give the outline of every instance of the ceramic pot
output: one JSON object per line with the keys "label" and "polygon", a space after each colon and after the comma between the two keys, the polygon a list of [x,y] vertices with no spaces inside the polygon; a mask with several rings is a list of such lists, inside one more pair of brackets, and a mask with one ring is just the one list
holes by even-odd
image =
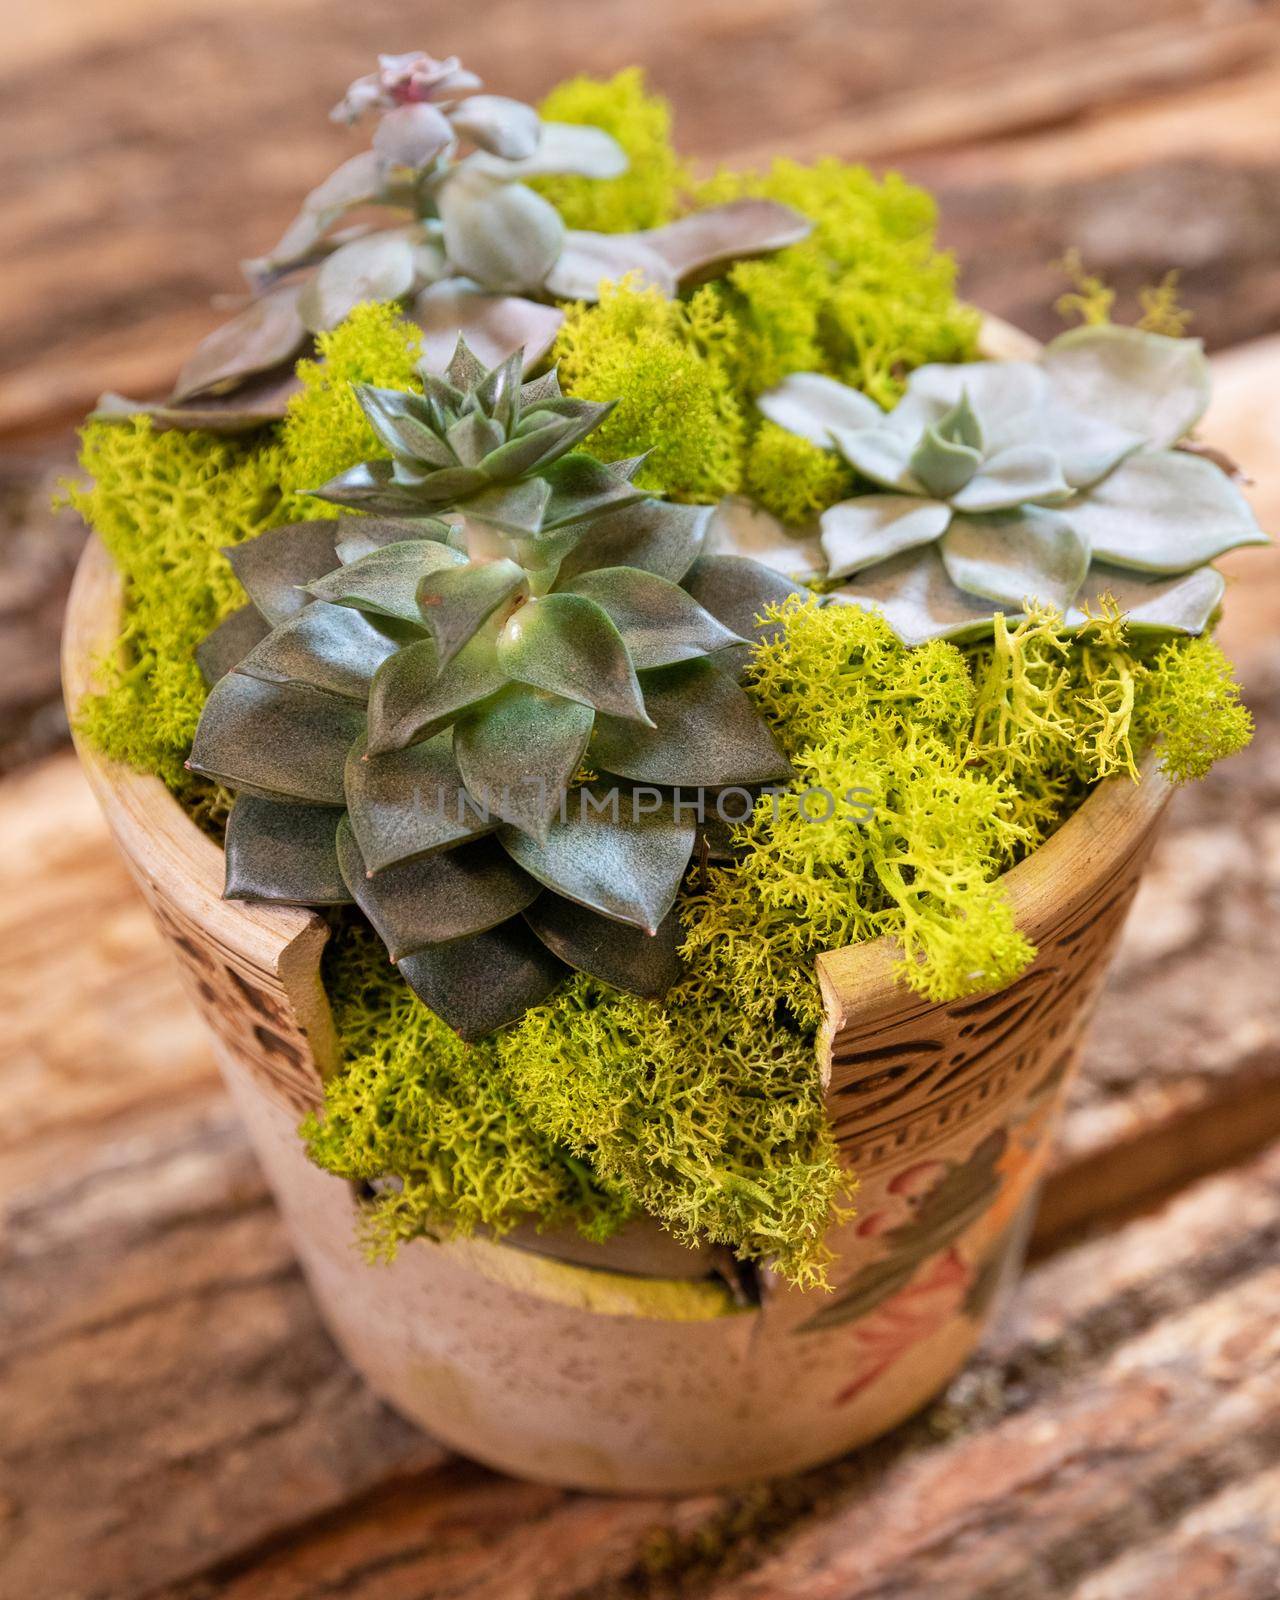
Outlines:
{"label": "ceramic pot", "polygon": [[[361,1199],[348,1184],[311,1166],[296,1131],[301,1116],[321,1103],[323,1076],[336,1066],[336,1041],[319,971],[327,927],[313,912],[222,901],[222,851],[191,822],[157,779],[136,774],[81,746],[80,757],[121,851],[172,948],[282,1210],[321,1311],[340,1347],[377,1393],[456,1450],[519,1476],[599,1490],[686,1493],[789,1473],[837,1456],[889,1429],[932,1398],[962,1366],[980,1336],[1000,1286],[1018,1267],[1063,1090],[1075,1066],[1085,1026],[1169,792],[1150,761],[1140,782],[1105,781],[1062,828],[1004,879],[1019,925],[1040,953],[1020,978],[999,992],[945,1004],[927,1003],[893,977],[895,953],[884,940],[825,954],[817,962],[828,1017],[819,1043],[830,1116],[842,1157],[860,1176],[856,1219],[831,1230],[833,1291],[800,1293],[763,1274],[762,1293],[750,1304],[725,1281],[716,1251],[682,1248],[654,1225],[635,1226],[605,1246],[524,1229],[504,1238],[413,1240],[391,1265],[368,1265],[354,1241]],[[118,635],[121,580],[95,539],[85,550],[69,606],[63,659],[67,698],[73,711]],[[1010,328],[988,325],[985,354],[1022,357],[1036,348]]]}

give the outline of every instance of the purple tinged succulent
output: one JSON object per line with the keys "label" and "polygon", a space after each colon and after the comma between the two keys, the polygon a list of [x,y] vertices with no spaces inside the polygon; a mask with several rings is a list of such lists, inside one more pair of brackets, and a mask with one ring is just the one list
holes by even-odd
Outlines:
{"label": "purple tinged succulent", "polygon": [[[542,122],[534,108],[503,96],[480,93],[481,81],[453,59],[413,53],[380,57],[378,71],[355,80],[332,115],[344,123],[377,113],[371,149],[350,158],[308,194],[299,213],[267,256],[243,263],[254,300],[196,349],[167,401],[139,404],[109,396],[97,414],[109,417],[148,412],[159,426],[206,426],[212,408],[221,432],[253,427],[282,414],[295,388],[288,371],[317,335],[336,327],[361,301],[397,302],[425,328],[427,353],[442,364],[460,333],[495,363],[522,347],[531,367],[546,354],[564,317],[555,301],[596,299],[601,285],[633,272],[671,297],[687,279],[739,257],[774,250],[805,237],[811,224],[789,208],[758,199],[716,207],[647,232],[611,235],[567,231],[557,210],[526,181],[555,173],[609,179],[626,171],[626,154],[611,136],[597,127]],[[363,220],[372,207],[384,214],[378,224]]]}
{"label": "purple tinged succulent", "polygon": [[472,73],[464,69],[456,56],[438,60],[423,52],[409,52],[402,54],[384,54],[378,56],[378,71],[355,79],[330,114],[333,121],[352,124],[372,110],[388,111],[401,107],[450,100],[479,89],[482,81]]}

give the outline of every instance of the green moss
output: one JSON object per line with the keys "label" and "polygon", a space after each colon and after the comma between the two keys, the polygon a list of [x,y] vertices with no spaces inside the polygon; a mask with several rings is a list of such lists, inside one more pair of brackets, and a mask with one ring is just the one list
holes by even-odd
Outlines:
{"label": "green moss", "polygon": [[1134,720],[1134,739],[1139,745],[1156,744],[1161,748],[1163,769],[1177,782],[1203,778],[1216,762],[1237,753],[1249,744],[1254,726],[1248,709],[1240,703],[1240,689],[1229,660],[1209,637],[1171,641],[1153,651],[1139,693]]}
{"label": "green moss", "polygon": [[91,481],[68,491],[69,500],[99,534],[123,576],[125,602],[119,661],[104,662],[105,692],[89,699],[80,713],[83,733],[107,754],[141,770],[157,773],[176,791],[190,787],[183,767],[206,692],[194,660],[194,648],[216,622],[244,600],[221,550],[282,521],[283,458],[278,446],[228,441],[204,435],[154,431],[145,419],[124,423],[90,423],[82,433],[81,465]]}
{"label": "green moss", "polygon": [[553,352],[566,392],[598,400],[617,398],[617,408],[593,436],[593,448],[605,459],[650,452],[636,482],[686,501],[713,501],[740,488],[748,425],[727,373],[725,355],[734,334],[710,288],[699,289],[688,301],[665,301],[657,289],[641,289],[625,283],[605,288],[598,305],[570,307]]}
{"label": "green moss", "polygon": [[853,494],[857,476],[835,451],[823,449],[767,420],[756,429],[749,450],[745,471],[745,492],[788,525],[799,526],[812,521],[823,509]]}
{"label": "green moss", "polygon": [[[354,463],[386,455],[355,398],[351,385],[364,382],[382,387],[421,390],[414,365],[420,353],[420,331],[390,305],[370,304],[358,307],[337,329],[318,337],[318,360],[299,363],[298,372],[305,389],[291,403],[281,433],[287,486],[297,494],[318,487]],[[298,504],[298,517],[337,516],[341,508],[307,497]]]}
{"label": "green moss", "polygon": [[539,1131],[564,1141],[606,1181],[617,1183],[681,1238],[707,1237],[753,1259],[771,1255],[794,1282],[817,1282],[825,1259],[820,1240],[842,1185],[817,1073],[812,1033],[779,1014],[745,1028],[739,1007],[696,970],[660,1004],[641,1001],[580,977],[497,1040],[507,1080]]}
{"label": "green moss", "polygon": [[974,353],[979,318],[956,299],[953,262],[933,248],[934,208],[929,196],[893,175],[879,183],[864,170],[828,160],[811,167],[780,161],[765,175],[720,174],[698,190],[699,204],[760,194],[794,206],[815,222],[811,238],[765,259],[739,262],[727,274],[673,303],[627,282],[607,290],[598,306],[571,306],[554,353],[567,391],[591,398],[620,397],[618,410],[597,436],[604,451],[626,456],[653,447],[643,482],[682,500],[705,501],[745,487],[785,521],[801,522],[848,493],[850,475],[843,465],[761,421],[754,397],[792,371],[817,369],[863,388],[886,406],[897,400],[906,373],[923,362],[963,360]]}
{"label": "green moss", "polygon": [[632,1213],[635,1201],[620,1187],[601,1181],[561,1143],[539,1131],[503,1082],[492,1043],[469,1047],[417,999],[387,962],[385,948],[367,927],[348,920],[335,937],[324,975],[344,1053],[343,1070],[327,1084],[323,1119],[309,1118],[303,1129],[311,1158],[327,1170],[354,1181],[396,1177],[371,1200],[367,1216],[369,1245],[385,1254],[400,1240],[443,1228],[467,1232],[480,1224],[501,1232],[530,1217],[548,1226],[576,1225],[591,1238],[604,1239]]}
{"label": "green moss", "polygon": [[819,952],[890,933],[902,944],[904,975],[929,998],[941,999],[1006,982],[1034,953],[1016,929],[1001,889],[991,881],[1033,839],[1013,818],[1013,786],[976,768],[969,758],[975,688],[963,652],[945,643],[907,651],[880,617],[854,608],[793,600],[781,611],[786,631],[758,651],[750,675],[754,693],[789,752],[798,778],[791,794],[762,798],[740,836],[746,852],[739,865],[713,870],[690,919],[687,952],[703,961],[748,1017],[765,1016],[780,1000],[815,1030],[822,1015],[812,961]]}
{"label": "green moss", "polygon": [[718,288],[740,330],[737,379],[742,392],[754,396],[794,370],[819,370],[860,388],[888,408],[899,397],[907,372],[924,362],[965,360],[975,353],[979,316],[956,299],[954,261],[934,248],[936,208],[929,194],[892,173],[879,182],[866,169],[829,159],[807,166],[783,159],[761,174],[721,172],[698,189],[697,204],[706,205],[753,194],[793,206],[815,224],[810,238],[769,258],[735,264]]}
{"label": "green moss", "polygon": [[660,226],[675,217],[690,182],[688,170],[671,145],[671,108],[662,97],[646,94],[642,70],[633,66],[604,81],[579,76],[556,87],[543,101],[539,111],[545,120],[598,126],[614,136],[629,158],[628,172],[610,181],[567,176],[538,179],[533,185],[558,208],[568,227],[612,233]]}

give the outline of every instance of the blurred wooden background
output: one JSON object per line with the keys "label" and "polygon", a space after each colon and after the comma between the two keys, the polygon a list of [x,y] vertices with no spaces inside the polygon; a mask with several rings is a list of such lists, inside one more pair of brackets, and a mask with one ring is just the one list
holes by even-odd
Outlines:
{"label": "blurred wooden background", "polygon": [[1064,1124],[1030,1274],[1010,1321],[940,1404],[867,1455],[766,1491],[664,1502],[606,1500],[516,1484],[451,1458],[370,1399],[322,1332],[190,1010],[74,767],[56,692],[56,641],[65,586],[84,534],[47,496],[72,459],[74,421],[102,387],[159,388],[213,318],[209,297],[236,288],[236,262],[273,239],[303,191],[354,146],[325,112],[378,49],[458,52],[496,90],[534,99],[558,77],[640,63],[674,105],[681,145],[705,164],[830,153],[896,167],[935,188],[970,298],[1040,334],[1053,332],[1058,260],[1073,245],[1126,296],[1178,265],[1196,328],[1220,354],[1210,436],[1253,468],[1262,519],[1280,528],[1280,2],[1264,0],[503,0],[410,7],[392,0],[45,0],[6,15],[0,60],[0,774],[0,1161],[0,1596],[37,1600],[436,1600],[1252,1600],[1280,1595],[1280,994],[1275,983],[1280,903],[1280,562],[1252,551],[1235,562],[1226,644],[1239,661],[1261,730],[1254,749],[1182,797],[1135,915]]}

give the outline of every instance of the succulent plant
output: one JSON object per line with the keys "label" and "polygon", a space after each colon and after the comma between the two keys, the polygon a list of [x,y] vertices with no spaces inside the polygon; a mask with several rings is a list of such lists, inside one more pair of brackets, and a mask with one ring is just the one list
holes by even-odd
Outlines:
{"label": "succulent plant", "polygon": [[711,508],[666,503],[633,487],[634,461],[604,463],[577,448],[611,407],[562,397],[554,372],[522,385],[522,353],[486,370],[461,340],[445,376],[424,369],[422,395],[364,388],[358,398],[392,459],[357,466],[319,491],[331,501],[369,513],[279,527],[226,552],[251,602],[208,637],[198,656],[211,687],[188,765],[238,791],[226,835],[227,896],[321,906],[356,901],[417,993],[464,1037],[474,1038],[512,1020],[551,991],[571,966],[643,995],[661,995],[679,972],[680,929],[673,906],[699,827],[689,790],[762,785],[787,776],[788,765],[734,674],[761,610],[796,587],[759,562],[704,550]]}
{"label": "succulent plant", "polygon": [[[548,352],[563,319],[555,300],[595,300],[601,283],[629,274],[673,297],[683,280],[743,256],[775,250],[806,237],[811,224],[788,206],[751,198],[713,207],[652,230],[610,235],[567,230],[557,210],[525,180],[561,173],[608,179],[626,170],[627,156],[611,136],[595,126],[542,122],[534,108],[506,97],[477,93],[482,82],[452,57],[443,61],[416,52],[379,58],[378,71],[355,80],[331,115],[347,124],[372,111],[380,115],[370,149],[345,161],[306,197],[300,212],[268,255],[242,264],[253,298],[238,315],[207,337],[188,358],[167,401],[140,403],[115,394],[102,397],[97,415],[122,418],[146,410],[158,425],[237,431],[281,416],[295,387],[290,368],[315,335],[333,329],[362,301],[402,302],[422,328],[425,360],[442,371],[459,333],[491,364],[522,348],[531,367]],[[351,221],[371,208],[384,213],[381,222]]]}
{"label": "succulent plant", "polygon": [[816,373],[793,374],[760,398],[760,410],[772,421],[840,455],[882,492],[865,493],[830,507],[819,520],[829,579],[853,579],[835,597],[881,609],[906,643],[977,633],[989,627],[995,609],[1018,612],[1028,599],[1055,606],[1074,626],[1108,592],[1139,628],[1199,633],[1222,598],[1223,579],[1208,563],[1232,547],[1267,542],[1239,489],[1213,461],[1177,446],[1208,405],[1208,368],[1200,343],[1111,325],[1077,329],[1050,343],[1038,361],[926,365],[911,375],[901,402],[886,415],[868,397]]}

